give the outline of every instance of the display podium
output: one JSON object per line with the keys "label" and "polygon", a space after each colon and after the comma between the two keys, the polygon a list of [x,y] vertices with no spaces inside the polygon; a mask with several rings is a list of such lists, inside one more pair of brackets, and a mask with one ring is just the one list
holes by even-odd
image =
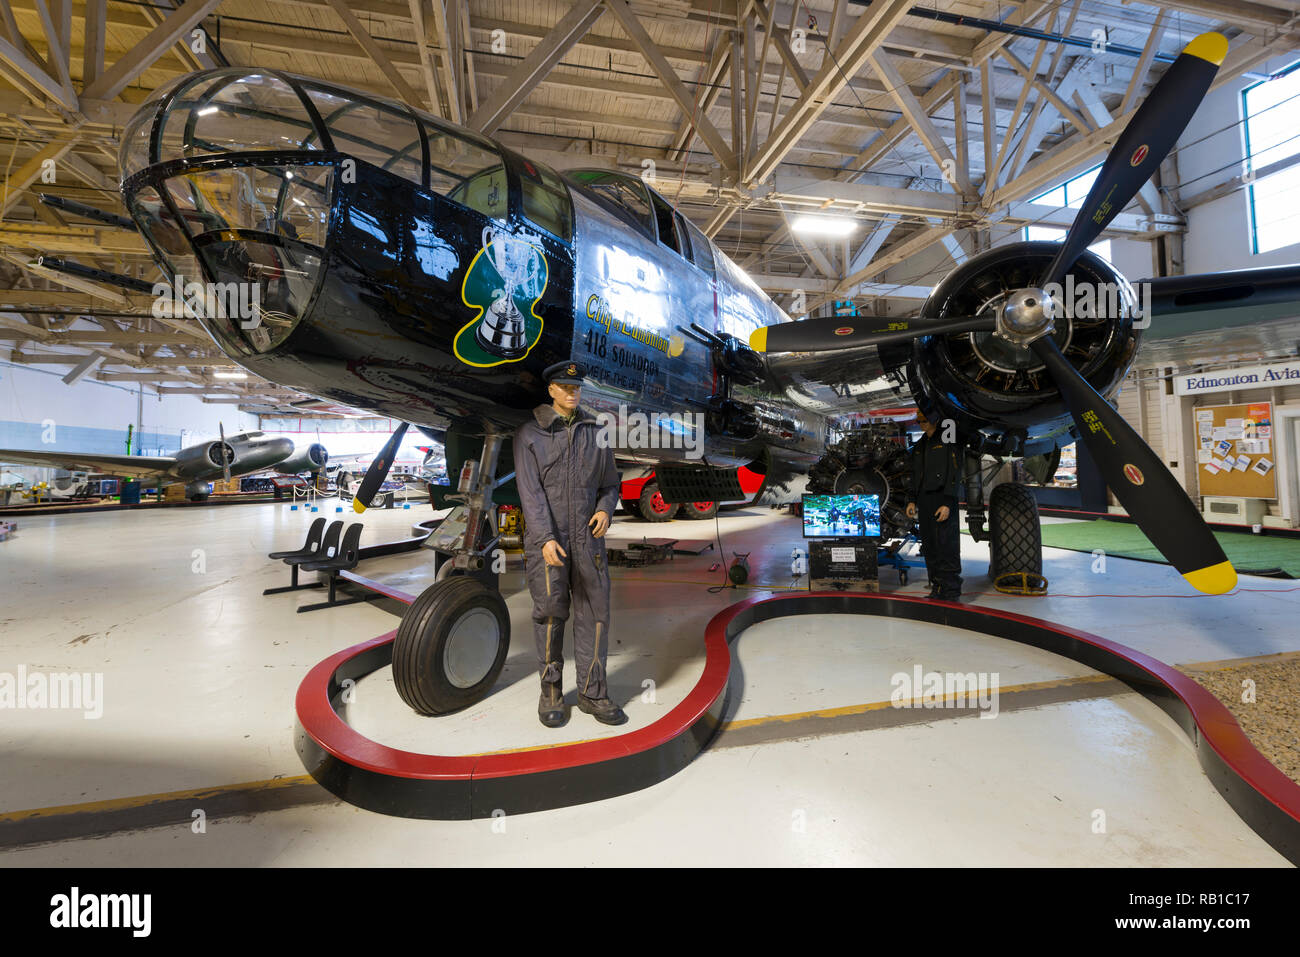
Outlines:
{"label": "display podium", "polygon": [[877,592],[879,588],[877,556],[880,535],[879,498],[875,494],[805,495],[802,504],[803,533],[809,545],[809,591]]}
{"label": "display podium", "polygon": [[854,539],[841,541],[832,540],[809,542],[809,591],[878,592],[879,588],[877,560],[878,543],[873,540]]}

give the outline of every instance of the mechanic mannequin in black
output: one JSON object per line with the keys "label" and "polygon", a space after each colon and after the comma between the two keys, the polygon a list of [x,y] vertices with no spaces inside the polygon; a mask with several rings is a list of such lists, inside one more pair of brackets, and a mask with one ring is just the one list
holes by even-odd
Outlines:
{"label": "mechanic mannequin in black", "polygon": [[520,427],[513,441],[516,476],[526,527],[524,536],[527,580],[534,604],[533,619],[542,688],[539,703],[539,720],[549,728],[565,724],[562,683],[564,626],[572,606],[579,709],[606,724],[623,724],[628,717],[608,696],[606,665],[609,643],[610,584],[604,538],[621,491],[612,449],[597,441],[601,431],[595,417],[578,405],[585,371],[579,363],[561,362],[544,370],[551,402],[534,408],[532,419]]}
{"label": "mechanic mannequin in black", "polygon": [[912,493],[906,507],[907,517],[918,521],[923,554],[931,587],[929,598],[956,601],[961,593],[960,534],[958,500],[962,476],[957,445],[944,443],[938,428],[918,410],[917,424],[925,433],[913,446],[911,454]]}

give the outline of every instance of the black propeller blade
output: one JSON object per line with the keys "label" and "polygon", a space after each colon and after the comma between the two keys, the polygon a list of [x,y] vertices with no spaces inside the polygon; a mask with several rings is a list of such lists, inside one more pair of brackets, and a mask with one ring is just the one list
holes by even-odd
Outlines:
{"label": "black propeller blade", "polygon": [[224,481],[229,482],[231,478],[231,461],[229,453],[232,448],[226,444],[224,430],[224,423],[219,421],[219,427],[221,446],[223,477]]}
{"label": "black propeller blade", "polygon": [[[1117,497],[1142,530],[1191,585],[1204,593],[1219,594],[1233,589],[1237,575],[1190,498],[1154,452],[1064,356],[1051,336],[1051,305],[1043,290],[1060,285],[1085,250],[1134,196],[1164,160],[1198,108],[1228,51],[1228,40],[1218,33],[1205,33],[1192,41],[1159,81],[1116,142],[1038,288],[1011,293],[1000,315],[1002,333],[1013,341],[1026,342],[1044,364],[1085,442]],[[756,351],[818,351],[993,328],[994,319],[957,318],[931,323],[892,322],[883,318],[829,319],[770,325],[751,334],[750,345]]]}
{"label": "black propeller blade", "polygon": [[1190,42],[1152,90],[1114,145],[1041,284],[1045,287],[1060,283],[1081,254],[1132,199],[1165,159],[1201,103],[1228,51],[1228,40],[1219,34],[1211,32],[1199,36]]}
{"label": "black propeller blade", "polygon": [[[1221,594],[1235,587],[1237,575],[1211,531],[1182,487],[1135,430],[1100,396],[1065,357],[1051,336],[1043,335],[1031,342],[1032,350],[1046,366],[1085,443],[1117,498],[1149,539],[1191,585],[1204,593]],[[1117,140],[1046,274],[1042,286],[1060,284],[1078,258],[1134,196],[1164,160],[1204,98],[1228,50],[1228,40],[1218,33],[1206,33],[1194,39],[1165,73]]]}
{"label": "black propeller blade", "polygon": [[924,335],[944,335],[972,331],[993,331],[996,323],[995,318],[960,318],[932,321],[898,318],[872,317],[810,319],[762,327],[751,332],[749,346],[756,352],[817,352],[911,340]]}
{"label": "black propeller blade", "polygon": [[1110,488],[1149,539],[1191,585],[1204,593],[1221,594],[1236,586],[1237,574],[1188,495],[1163,463],[1118,412],[1078,374],[1049,335],[1035,340],[1030,346],[1047,367],[1082,437]]}
{"label": "black propeller blade", "polygon": [[354,497],[353,507],[357,514],[363,513],[384,482],[392,466],[398,449],[410,424],[403,422],[384,445],[379,454],[371,463]]}

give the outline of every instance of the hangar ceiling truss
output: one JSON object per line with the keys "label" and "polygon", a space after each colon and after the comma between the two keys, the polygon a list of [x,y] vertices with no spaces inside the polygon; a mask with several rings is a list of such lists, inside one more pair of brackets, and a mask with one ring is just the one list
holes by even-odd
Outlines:
{"label": "hangar ceiling truss", "polygon": [[[35,259],[44,253],[151,282],[159,277],[139,236],[45,205],[36,196],[43,191],[121,214],[116,188],[119,136],[135,105],[176,75],[224,64],[280,68],[395,97],[487,133],[554,166],[603,166],[645,174],[784,306],[801,294],[806,310],[832,299],[914,302],[926,294],[922,270],[900,282],[897,268],[938,245],[955,261],[983,247],[994,224],[1065,224],[1070,216],[1026,200],[1099,161],[1145,93],[1192,35],[1217,28],[1232,41],[1218,84],[1255,72],[1300,46],[1300,3],[1295,0],[960,0],[938,5],[908,0],[167,0],[0,0],[0,359],[64,373],[98,355],[91,377],[270,412],[301,396],[272,385],[219,378],[234,367],[191,322],[153,316],[150,296],[40,268]],[[1180,193],[1176,157],[1110,229],[1110,234],[1148,238],[1183,230],[1185,209],[1244,187],[1233,174]],[[839,213],[863,221],[849,240],[795,236],[789,222],[799,212]]]}

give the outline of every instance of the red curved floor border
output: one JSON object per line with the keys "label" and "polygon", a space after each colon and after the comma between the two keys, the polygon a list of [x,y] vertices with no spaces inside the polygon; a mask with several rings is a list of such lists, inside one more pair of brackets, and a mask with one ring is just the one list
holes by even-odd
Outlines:
{"label": "red curved floor border", "polygon": [[[887,602],[886,615],[895,607],[906,617],[973,630],[960,621],[992,617],[1014,628],[1057,634],[1133,668],[1176,697],[1191,718],[1199,734],[1192,743],[1206,742],[1222,764],[1271,807],[1265,834],[1254,808],[1243,809],[1242,796],[1231,792],[1232,781],[1211,773],[1213,782],[1242,818],[1292,861],[1300,854],[1300,788],[1257,750],[1225,706],[1207,690],[1167,664],[1117,642],[1072,627],[993,608],[935,601],[908,596],[817,592],[748,598],[726,608],[711,619],[705,631],[706,662],[703,674],[682,702],[646,728],[599,740],[515,753],[472,756],[441,756],[404,751],[369,740],[345,723],[336,711],[330,697],[339,690],[335,677],[346,664],[395,640],[396,630],[336,653],[313,667],[298,689],[296,704],[300,734],[309,736],[318,748],[343,764],[382,777],[435,782],[460,782],[535,778],[540,783],[549,773],[572,771],[653,752],[698,729],[727,692],[731,660],[729,641],[758,621],[794,614],[851,611],[855,602]],[[357,583],[407,604],[414,599],[410,595],[352,573],[347,576]],[[635,789],[645,783],[618,790],[607,785],[602,797]],[[682,761],[659,775],[664,778],[686,763]],[[566,803],[582,803],[582,797],[573,794]]]}
{"label": "red curved floor border", "polygon": [[[330,699],[332,679],[339,668],[358,655],[394,641],[396,630],[342,651],[318,663],[301,682],[295,702],[300,725],[326,752],[355,766],[376,773],[399,777],[436,780],[504,777],[570,768],[632,755],[665,745],[693,727],[725,692],[732,658],[725,637],[706,633],[705,644],[706,659],[703,673],[686,697],[662,717],[646,727],[609,738],[530,751],[474,756],[439,756],[406,751],[379,744],[358,733],[338,715]],[[414,596],[354,574],[344,573],[350,580],[409,605]]]}
{"label": "red curved floor border", "polygon": [[[989,607],[936,601],[912,596],[832,593],[820,592],[794,597],[884,600],[925,605],[939,605],[1026,625],[1038,630],[1054,632],[1098,649],[1142,669],[1175,694],[1188,709],[1204,740],[1250,786],[1300,824],[1300,787],[1258,751],[1225,705],[1206,688],[1168,664],[1129,647],[1095,634],[1045,620]],[[749,608],[790,599],[786,596],[746,599],[729,608],[710,623],[710,631],[716,626],[725,629],[726,624]],[[719,622],[725,614],[728,621]]]}

